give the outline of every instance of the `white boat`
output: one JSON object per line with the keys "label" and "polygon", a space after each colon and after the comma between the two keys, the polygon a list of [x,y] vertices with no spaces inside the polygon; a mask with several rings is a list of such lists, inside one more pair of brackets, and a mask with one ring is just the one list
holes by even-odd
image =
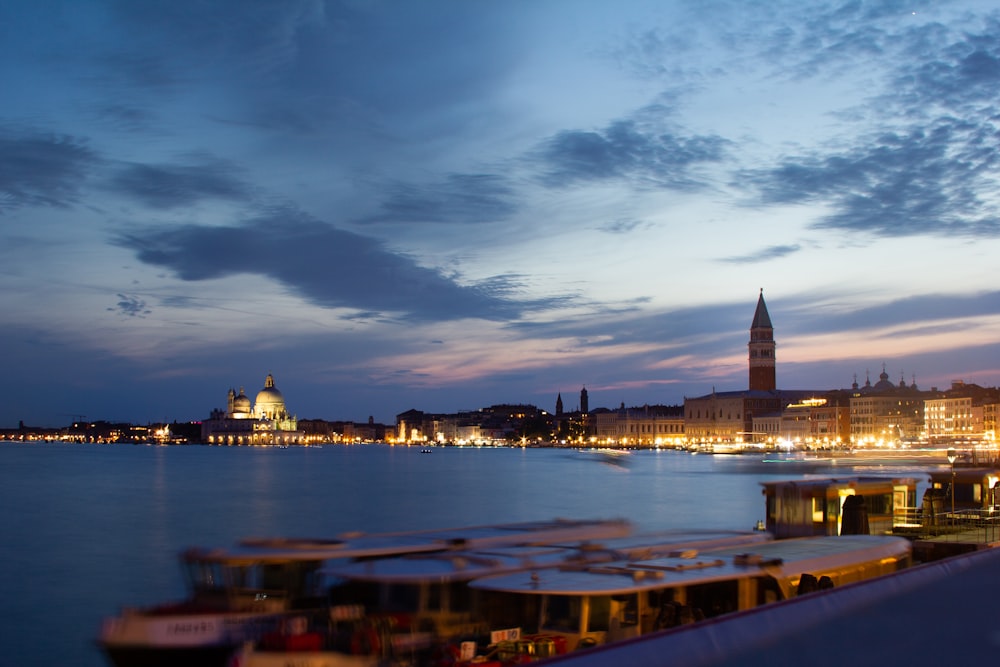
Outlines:
{"label": "white boat", "polygon": [[185,600],[137,609],[125,608],[119,616],[105,619],[97,642],[115,667],[170,665],[225,665],[236,648],[280,627],[287,620],[304,610],[326,608],[326,580],[320,571],[325,563],[449,550],[537,544],[561,540],[595,540],[621,537],[631,533],[631,525],[625,520],[553,520],[436,530],[370,534],[349,534],[336,539],[249,539],[232,549],[189,549],[180,555],[190,594]]}
{"label": "white boat", "polygon": [[267,633],[259,642],[247,642],[231,664],[243,667],[330,667],[343,665],[412,664],[425,663],[450,644],[456,659],[461,657],[461,645],[485,646],[489,643],[490,623],[503,623],[494,611],[486,607],[467,583],[475,579],[507,573],[577,567],[632,558],[649,558],[698,549],[732,547],[751,548],[770,539],[767,533],[747,531],[674,531],[582,542],[558,541],[548,544],[445,551],[346,563],[325,569],[328,574],[342,583],[331,590],[332,606],[326,615],[302,615],[279,631]]}
{"label": "white boat", "polygon": [[511,619],[522,618],[521,626],[502,625],[523,639],[495,647],[503,658],[516,662],[542,650],[559,653],[618,641],[792,597],[803,592],[832,587],[897,571],[910,564],[911,544],[902,537],[853,535],[797,538],[668,557],[527,571],[477,579],[468,584],[472,589],[498,596],[484,603]]}

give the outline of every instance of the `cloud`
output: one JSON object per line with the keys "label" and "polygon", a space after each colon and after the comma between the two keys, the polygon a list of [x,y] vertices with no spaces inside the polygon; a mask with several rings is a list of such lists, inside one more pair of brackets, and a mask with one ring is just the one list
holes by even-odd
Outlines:
{"label": "cloud", "polygon": [[[767,204],[820,204],[833,211],[815,221],[813,227],[867,233],[888,238],[918,235],[941,236],[994,237],[1000,235],[1000,212],[996,206],[1000,161],[996,150],[1000,113],[996,91],[1000,83],[1000,21],[990,16],[974,29],[924,22],[887,29],[898,22],[893,12],[890,23],[883,23],[884,33],[858,27],[872,10],[857,2],[808,25],[805,31],[824,46],[811,54],[809,63],[794,65],[802,71],[830,71],[833,63],[854,58],[859,53],[892,52],[881,61],[895,63],[878,80],[877,93],[867,97],[864,105],[839,116],[843,120],[854,120],[847,128],[856,131],[861,122],[872,124],[852,139],[840,138],[835,145],[785,158],[773,167],[746,171],[741,174]],[[829,51],[832,44],[852,44],[851,48]],[[862,36],[872,45],[864,49],[857,45]],[[872,18],[885,19],[883,10]]]}
{"label": "cloud", "polygon": [[949,109],[967,116],[981,112],[980,104],[996,109],[996,90],[1000,82],[1000,18],[986,17],[979,31],[962,31],[958,37],[952,38],[952,33],[934,25],[909,34],[904,57],[894,71],[889,89],[891,93],[884,96],[881,101],[916,116],[924,114],[929,109]]}
{"label": "cloud", "polygon": [[234,176],[235,169],[226,162],[208,157],[201,156],[193,158],[188,164],[130,164],[123,167],[111,178],[110,185],[112,190],[137,200],[153,208],[168,209],[191,205],[203,199],[217,199],[238,200],[246,197],[248,188]]}
{"label": "cloud", "polygon": [[407,256],[391,252],[375,239],[336,229],[293,209],[276,209],[239,225],[224,227],[191,225],[120,233],[112,242],[135,252],[141,262],[170,269],[182,280],[199,281],[240,274],[255,274],[271,278],[314,305],[326,308],[345,308],[412,321],[442,321],[476,317],[489,320],[517,320],[526,309],[547,307],[550,302],[515,302],[511,297],[517,281],[508,275],[465,286],[431,268],[423,267]]}
{"label": "cloud", "polygon": [[702,187],[703,183],[692,173],[692,168],[703,163],[722,161],[729,142],[718,136],[684,136],[676,133],[655,131],[631,120],[618,120],[599,131],[567,130],[559,132],[545,140],[532,154],[545,184],[557,187],[564,187],[592,181],[625,180],[641,186],[683,190],[691,190]]}
{"label": "cloud", "polygon": [[650,227],[650,223],[635,219],[625,218],[618,218],[599,226],[598,229],[605,232],[613,234],[626,234],[637,229]]}
{"label": "cloud", "polygon": [[787,256],[795,253],[801,250],[801,246],[798,243],[793,245],[781,245],[771,246],[762,249],[752,254],[722,258],[720,261],[728,263],[739,264],[759,263]]}
{"label": "cloud", "polygon": [[970,124],[954,118],[942,117],[928,127],[914,127],[905,133],[887,132],[865,138],[852,148],[838,153],[817,153],[787,160],[771,169],[744,172],[739,180],[757,187],[764,202],[771,204],[828,204],[834,211],[816,221],[813,227],[871,233],[877,236],[898,237],[921,234],[939,236],[997,236],[1000,232],[1000,221],[996,208],[979,195],[997,189],[993,183],[1000,157],[995,150],[995,134],[983,126]]}
{"label": "cloud", "polygon": [[[969,294],[921,294],[863,307],[822,307],[816,294],[808,294],[800,299],[787,299],[782,308],[808,310],[810,317],[788,317],[797,323],[796,333],[820,333],[862,331],[880,327],[912,325],[918,327],[960,327],[963,320],[981,317],[1000,315],[1000,290]],[[772,309],[772,321],[776,317]]]}
{"label": "cloud", "polygon": [[26,206],[47,206],[64,207],[76,203],[80,187],[86,179],[87,171],[98,159],[95,153],[82,142],[70,136],[27,134],[20,136],[9,133],[0,132],[0,213]]}
{"label": "cloud", "polygon": [[398,184],[388,186],[390,193],[386,200],[382,202],[379,213],[365,220],[367,222],[402,222],[467,223],[492,222],[507,218],[517,211],[513,190],[507,179],[500,175],[480,173],[476,174],[451,174],[441,183],[434,185],[420,185]]}
{"label": "cloud", "polygon": [[145,301],[137,297],[119,293],[117,296],[119,300],[115,306],[106,310],[131,317],[144,317],[152,312],[147,306]]}

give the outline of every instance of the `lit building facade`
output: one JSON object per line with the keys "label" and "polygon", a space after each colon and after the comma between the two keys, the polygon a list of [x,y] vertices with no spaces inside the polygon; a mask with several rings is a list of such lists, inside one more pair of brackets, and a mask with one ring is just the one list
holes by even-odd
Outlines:
{"label": "lit building facade", "polygon": [[682,445],[685,437],[684,411],[682,406],[649,405],[627,408],[623,404],[618,410],[596,410],[592,413],[593,429],[593,442],[603,446],[660,446],[669,447]]}
{"label": "lit building facade", "polygon": [[898,385],[893,385],[884,369],[873,386],[867,378],[864,387],[859,387],[855,381],[850,402],[850,440],[854,446],[868,446],[923,441],[926,436],[924,421],[924,402],[930,395],[919,390],[915,383],[907,386],[902,379]]}
{"label": "lit building facade", "polygon": [[925,405],[924,415],[927,438],[930,443],[973,442],[991,445],[995,443],[998,402],[1000,402],[1000,392],[995,388],[986,388],[956,379],[949,390],[927,398]]}
{"label": "lit building facade", "polygon": [[276,388],[272,374],[267,374],[264,386],[257,394],[253,404],[241,387],[238,395],[232,388],[228,393],[226,410],[213,410],[209,419],[202,422],[201,434],[203,442],[210,444],[239,445],[284,445],[305,443],[304,432],[298,429],[297,419],[286,410],[283,394]]}

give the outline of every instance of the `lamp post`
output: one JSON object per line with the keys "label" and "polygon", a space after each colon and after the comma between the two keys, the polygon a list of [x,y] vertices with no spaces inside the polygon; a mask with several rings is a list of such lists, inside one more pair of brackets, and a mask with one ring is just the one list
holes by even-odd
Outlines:
{"label": "lamp post", "polygon": [[951,484],[951,521],[954,525],[955,516],[954,518],[955,510],[955,466],[954,466],[957,456],[954,448],[949,448],[947,451],[947,456],[948,460],[951,465],[951,475],[952,479]]}

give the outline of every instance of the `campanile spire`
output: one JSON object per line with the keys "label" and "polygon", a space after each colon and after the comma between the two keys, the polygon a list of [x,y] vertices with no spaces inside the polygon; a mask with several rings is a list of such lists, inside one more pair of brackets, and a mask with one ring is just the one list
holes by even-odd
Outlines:
{"label": "campanile spire", "polygon": [[749,354],[749,390],[774,391],[776,387],[775,352],[776,344],[774,340],[773,328],[761,289],[750,331],[750,339],[748,344]]}

